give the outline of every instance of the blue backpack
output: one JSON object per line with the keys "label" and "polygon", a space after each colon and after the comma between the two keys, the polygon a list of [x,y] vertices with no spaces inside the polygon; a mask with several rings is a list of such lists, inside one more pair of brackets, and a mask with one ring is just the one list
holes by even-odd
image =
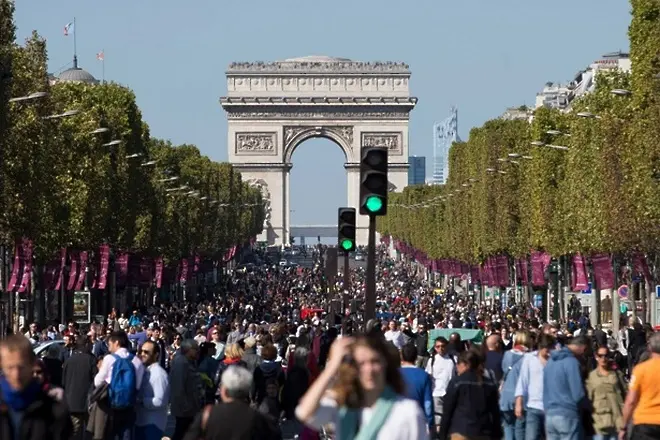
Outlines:
{"label": "blue backpack", "polygon": [[112,371],[110,384],[108,388],[109,402],[112,409],[128,409],[135,405],[137,391],[136,390],[136,370],[132,362],[134,355],[130,354],[125,359],[113,354],[115,361],[112,367]]}

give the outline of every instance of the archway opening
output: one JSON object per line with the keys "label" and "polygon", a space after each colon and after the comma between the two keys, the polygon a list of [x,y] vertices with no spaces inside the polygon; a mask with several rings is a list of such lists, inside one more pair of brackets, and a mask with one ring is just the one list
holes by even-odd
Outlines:
{"label": "archway opening", "polygon": [[336,230],[326,230],[325,234],[313,235],[312,231],[301,232],[300,226],[337,226],[337,209],[342,206],[346,206],[348,201],[347,184],[347,173],[343,166],[346,161],[346,157],[342,149],[333,141],[323,138],[312,138],[304,141],[296,147],[292,154],[291,161],[292,166],[289,179],[290,197],[290,224],[292,229],[291,234],[295,245],[314,245],[318,243],[319,237],[322,244],[336,244]]}

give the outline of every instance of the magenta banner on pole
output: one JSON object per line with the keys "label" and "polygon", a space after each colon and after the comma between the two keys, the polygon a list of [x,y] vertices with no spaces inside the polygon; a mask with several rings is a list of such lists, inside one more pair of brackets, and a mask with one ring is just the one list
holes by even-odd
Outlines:
{"label": "magenta banner on pole", "polygon": [[526,257],[519,260],[520,262],[520,274],[519,279],[520,279],[522,283],[527,284],[529,283],[529,265],[528,258]]}
{"label": "magenta banner on pole", "polygon": [[80,256],[78,250],[70,253],[71,257],[70,266],[67,283],[67,290],[74,290],[78,276],[79,266],[79,260]]}
{"label": "magenta banner on pole", "polygon": [[580,290],[584,290],[588,288],[588,276],[587,274],[585,258],[578,254],[573,256],[572,267],[573,281],[572,290],[575,291]]}
{"label": "magenta banner on pole", "polygon": [[13,291],[16,287],[20,273],[22,262],[22,242],[16,239],[14,249],[14,261],[10,278],[9,282],[7,286],[7,291]]}
{"label": "magenta banner on pole", "polygon": [[32,270],[33,250],[33,244],[31,240],[27,239],[22,239],[23,265],[23,272],[20,285],[17,292],[21,293],[26,292],[30,283]]}
{"label": "magenta banner on pole", "polygon": [[66,248],[62,248],[60,254],[60,265],[59,272],[57,276],[57,280],[55,284],[54,290],[58,290],[60,289],[63,282],[64,282],[63,278],[64,274],[64,269],[66,265],[66,257],[67,255]]}
{"label": "magenta banner on pole", "polygon": [[128,278],[128,271],[129,253],[121,253],[116,256],[115,263],[116,283],[118,287],[123,287],[126,285]]}
{"label": "magenta banner on pole", "polygon": [[509,266],[508,257],[504,255],[500,255],[496,257],[496,267],[497,279],[498,285],[504,287],[509,285]]}
{"label": "magenta banner on pole", "polygon": [[611,256],[607,254],[596,254],[591,257],[597,288],[599,290],[611,289],[615,287],[614,280],[614,273],[611,261]]}
{"label": "magenta banner on pole", "polygon": [[97,278],[98,282],[96,288],[101,289],[105,289],[106,285],[109,265],[110,247],[106,244],[100,246],[100,253],[99,274]]}
{"label": "magenta banner on pole", "polygon": [[161,288],[162,283],[163,271],[163,259],[162,257],[158,257],[155,262],[155,282],[156,288]]}
{"label": "magenta banner on pole", "polygon": [[474,266],[474,265],[470,267],[470,272],[471,282],[474,283],[481,282],[479,268],[479,266]]}
{"label": "magenta banner on pole", "polygon": [[545,269],[549,264],[551,259],[550,255],[544,252],[536,251],[531,253],[532,275],[532,282],[533,286],[543,286],[546,284],[545,279]]}
{"label": "magenta banner on pole", "polygon": [[641,252],[637,252],[633,254],[633,262],[634,270],[635,274],[642,274],[647,281],[652,281],[651,273],[650,272],[646,257]]}
{"label": "magenta banner on pole", "polygon": [[188,260],[189,259],[185,258],[181,260],[180,265],[180,271],[179,282],[183,283],[187,282],[188,276]]}
{"label": "magenta banner on pole", "polygon": [[80,266],[79,268],[77,280],[75,284],[75,290],[80,290],[84,287],[84,283],[86,274],[86,270],[88,262],[88,251],[81,251],[79,254],[79,260]]}

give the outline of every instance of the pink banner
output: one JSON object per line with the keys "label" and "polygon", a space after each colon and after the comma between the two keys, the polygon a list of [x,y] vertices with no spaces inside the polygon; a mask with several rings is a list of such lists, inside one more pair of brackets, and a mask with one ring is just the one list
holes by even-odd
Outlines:
{"label": "pink banner", "polygon": [[479,266],[471,266],[470,269],[471,283],[476,283],[481,282],[480,274],[479,270]]}
{"label": "pink banner", "polygon": [[61,286],[64,281],[63,279],[65,266],[66,266],[66,257],[67,255],[66,248],[62,248],[61,250],[60,257],[60,265],[59,272],[57,276],[57,280],[55,284],[54,290],[58,290],[62,287]]}
{"label": "pink banner", "polygon": [[572,267],[572,291],[579,291],[584,290],[588,288],[588,278],[585,259],[584,257],[578,254],[578,255],[573,256]]}
{"label": "pink banner", "polygon": [[181,260],[180,265],[180,271],[179,282],[183,283],[187,282],[188,276],[188,259],[185,258]]}
{"label": "pink banner", "polygon": [[78,274],[79,261],[80,255],[79,257],[79,252],[75,251],[70,253],[71,257],[70,265],[70,269],[68,275],[68,280],[66,290],[73,290],[76,285]]}
{"label": "pink banner", "polygon": [[647,281],[648,282],[653,282],[647,261],[645,255],[639,252],[635,252],[633,256],[633,269],[635,275],[642,274]]}
{"label": "pink banner", "polygon": [[155,282],[156,288],[161,288],[162,283],[163,269],[163,259],[162,257],[158,257],[155,262]]}
{"label": "pink banner", "polygon": [[509,286],[510,282],[509,275],[509,267],[508,256],[501,255],[496,257],[496,267],[497,279],[498,285],[504,287]]}
{"label": "pink banner", "polygon": [[79,291],[83,289],[85,280],[86,272],[88,261],[88,251],[81,251],[79,254],[79,260],[80,264],[78,277],[75,286],[75,290]]}
{"label": "pink banner", "polygon": [[15,289],[18,282],[19,275],[22,268],[22,243],[20,240],[16,240],[14,250],[14,263],[13,263],[11,276],[9,282],[7,286],[7,291],[12,291]]}
{"label": "pink banner", "polygon": [[140,265],[139,270],[140,272],[139,277],[139,281],[140,285],[145,286],[150,286],[153,280],[152,266],[152,259],[148,257],[142,257],[140,261]]}
{"label": "pink banner", "polygon": [[126,285],[128,277],[128,273],[129,253],[121,253],[116,256],[115,263],[116,283],[118,287],[123,287]]}
{"label": "pink banner", "polygon": [[532,276],[532,282],[533,286],[545,286],[545,272],[546,268],[549,264],[551,259],[550,255],[544,252],[536,251],[531,253]]}
{"label": "pink banner", "polygon": [[106,285],[109,265],[109,261],[110,251],[109,245],[105,244],[100,246],[100,254],[99,273],[97,279],[96,288],[101,289],[105,289]]}
{"label": "pink banner", "polygon": [[23,272],[21,282],[17,292],[21,293],[26,292],[30,284],[32,271],[33,253],[33,244],[31,240],[27,239],[23,239],[22,243],[23,257]]}
{"label": "pink banner", "polygon": [[614,273],[611,261],[611,256],[607,254],[598,254],[591,257],[593,266],[594,274],[598,290],[611,289],[615,287],[614,282]]}

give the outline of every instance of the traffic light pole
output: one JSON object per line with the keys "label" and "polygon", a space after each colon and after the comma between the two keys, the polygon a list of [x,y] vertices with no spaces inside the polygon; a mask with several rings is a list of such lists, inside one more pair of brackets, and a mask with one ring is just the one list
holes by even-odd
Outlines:
{"label": "traffic light pole", "polygon": [[343,289],[347,291],[348,290],[350,289],[350,284],[351,280],[350,276],[350,272],[349,253],[345,251],[344,254],[343,280]]}
{"label": "traffic light pole", "polygon": [[368,244],[368,248],[366,274],[366,293],[365,304],[364,321],[365,327],[368,321],[376,317],[376,281],[375,277],[376,261],[376,217],[372,215],[369,215]]}

